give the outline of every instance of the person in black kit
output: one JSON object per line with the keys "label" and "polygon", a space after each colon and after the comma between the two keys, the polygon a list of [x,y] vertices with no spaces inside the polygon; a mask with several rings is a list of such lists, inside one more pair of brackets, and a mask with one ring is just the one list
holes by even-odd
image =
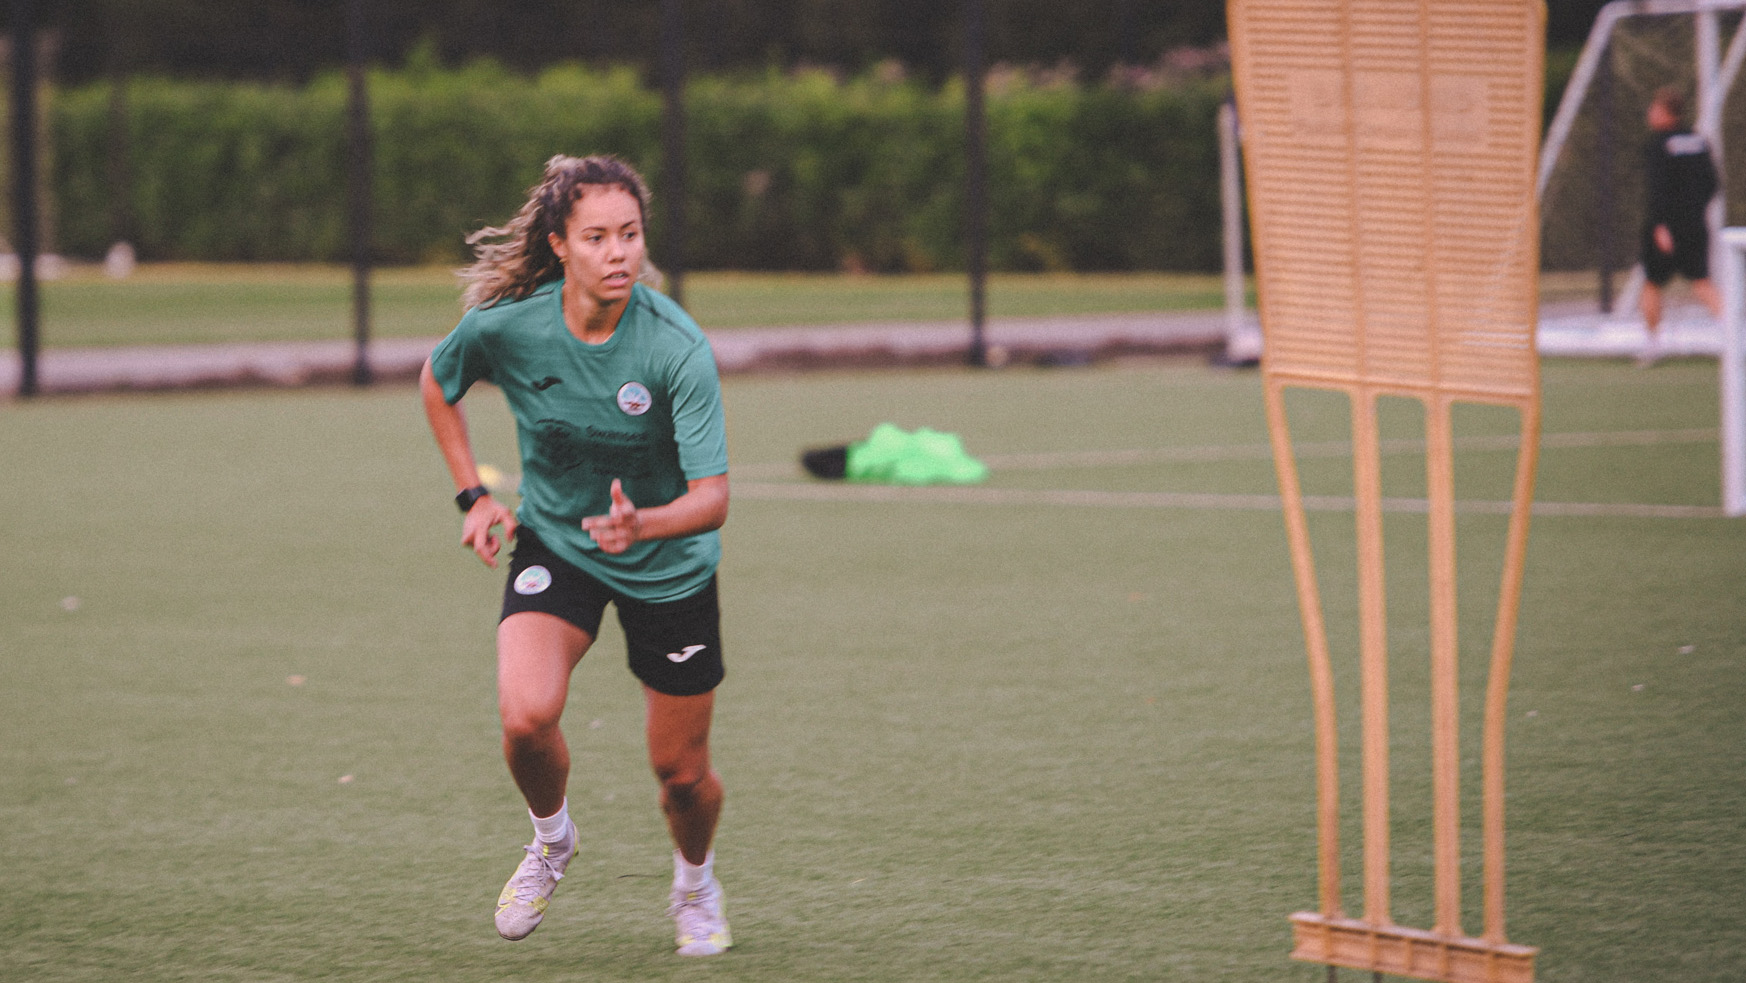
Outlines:
{"label": "person in black kit", "polygon": [[1641,256],[1646,279],[1640,299],[1648,340],[1638,360],[1640,365],[1651,365],[1661,353],[1659,330],[1663,307],[1662,289],[1677,272],[1689,281],[1695,294],[1718,320],[1721,306],[1719,294],[1709,278],[1709,233],[1704,212],[1719,186],[1708,139],[1683,127],[1684,99],[1678,88],[1668,86],[1656,91],[1646,115],[1651,135],[1646,150],[1646,197]]}

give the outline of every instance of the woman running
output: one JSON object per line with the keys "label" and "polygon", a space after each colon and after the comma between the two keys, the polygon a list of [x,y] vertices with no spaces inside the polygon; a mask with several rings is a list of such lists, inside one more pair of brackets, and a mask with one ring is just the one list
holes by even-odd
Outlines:
{"label": "woman running", "polygon": [[[715,575],[729,502],[724,419],[716,366],[705,336],[680,306],[642,282],[658,275],[647,258],[644,234],[649,195],[641,175],[616,158],[556,156],[511,222],[470,235],[477,259],[465,272],[464,317],[424,365],[420,386],[429,423],[458,491],[465,544],[493,569],[502,544],[514,541],[497,635],[499,703],[505,759],[533,819],[535,838],[498,899],[495,927],[504,939],[525,939],[541,921],[580,839],[567,810],[568,750],[560,726],[571,674],[597,636],[606,604],[613,603],[626,638],[631,670],[644,686],[648,748],[675,854],[670,908],[681,956],[722,954],[732,944],[711,849],[724,794],[708,754],[714,691],[724,676]],[[516,420],[521,457],[521,502],[513,514],[481,483],[460,401],[479,380],[499,386]]]}

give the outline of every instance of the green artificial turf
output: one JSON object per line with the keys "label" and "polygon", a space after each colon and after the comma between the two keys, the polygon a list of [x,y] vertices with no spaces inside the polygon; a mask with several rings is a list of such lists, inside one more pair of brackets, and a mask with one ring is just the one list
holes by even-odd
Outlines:
{"label": "green artificial turf", "polygon": [[[460,548],[448,481],[409,388],[53,399],[0,406],[0,458],[14,495],[0,531],[13,550],[0,581],[0,980],[142,980],[1240,980],[1322,981],[1322,969],[1289,961],[1289,912],[1315,906],[1311,713],[1301,634],[1280,515],[1270,509],[1182,508],[1062,492],[1273,494],[1257,375],[1148,362],[1088,368],[736,377],[725,383],[736,490],[721,573],[729,678],[720,694],[714,753],[729,794],[717,855],[739,948],[716,961],[678,960],[663,910],[670,855],[643,757],[639,697],[612,627],[577,673],[565,722],[576,761],[570,800],[585,843],[539,932],[515,945],[496,938],[489,916],[530,828],[498,754],[491,641],[499,579]],[[1509,936],[1540,948],[1541,981],[1729,981],[1746,961],[1746,708],[1736,691],[1746,665],[1746,523],[1730,519],[1540,516],[1533,527],[1509,722]],[[1717,500],[1714,367],[1683,361],[1645,372],[1607,363],[1548,365],[1542,501],[1713,506]],[[1397,919],[1424,925],[1429,907],[1422,516],[1389,516]],[[798,475],[801,448],[856,439],[881,420],[952,430],[996,465],[989,484],[960,499],[923,489],[882,498]],[[1503,519],[1462,515],[1463,776],[1476,778],[1478,715]],[[1312,516],[1348,743],[1355,741],[1351,515]],[[1309,493],[1350,494],[1342,401],[1310,392],[1291,399]],[[499,399],[484,389],[468,400],[478,457],[513,471],[513,437]],[[1505,498],[1514,455],[1483,444],[1457,458],[1462,498]],[[1385,457],[1388,494],[1414,496],[1423,468],[1410,448]],[[1467,797],[1467,930],[1477,932],[1477,802]],[[1511,433],[1511,414],[1463,408],[1458,439]],[[1360,908],[1355,796],[1347,795],[1347,907]],[[1386,436],[1414,437],[1414,407],[1389,405]],[[1622,444],[1569,438],[1631,432]]]}
{"label": "green artificial turf", "polygon": [[[130,278],[113,281],[94,269],[80,268],[69,278],[41,283],[41,345],[55,347],[349,339],[354,332],[351,273],[344,267],[253,265],[208,266],[169,264],[142,267]],[[686,277],[683,300],[701,325],[711,329],[967,318],[968,286],[962,275],[872,276],[703,272]],[[1216,275],[1141,273],[1098,275],[995,275],[988,285],[989,313],[997,317],[1069,315],[1219,307],[1224,299]],[[461,315],[459,282],[451,270],[439,268],[391,268],[372,274],[371,329],[375,337],[436,337],[446,333]],[[12,286],[0,283],[0,309],[12,310]],[[17,345],[14,330],[0,336],[0,348]]]}

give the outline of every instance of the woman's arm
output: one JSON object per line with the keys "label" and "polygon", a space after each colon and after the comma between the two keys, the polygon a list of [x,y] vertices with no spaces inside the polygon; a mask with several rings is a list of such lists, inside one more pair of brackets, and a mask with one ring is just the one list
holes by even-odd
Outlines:
{"label": "woman's arm", "polygon": [[[421,371],[420,390],[425,412],[437,444],[451,473],[457,492],[480,485],[478,470],[470,446],[465,416],[459,406],[448,403],[427,359]],[[475,503],[464,519],[462,543],[473,550],[488,567],[496,568],[496,557],[504,541],[514,537],[518,525],[512,512],[488,494]],[[505,528],[500,539],[493,530],[500,525]]]}
{"label": "woman's arm", "polygon": [[633,543],[644,540],[675,538],[718,529],[726,522],[729,503],[729,484],[727,474],[689,480],[686,493],[664,505],[639,509],[626,496],[618,479],[613,480],[611,488],[611,507],[607,515],[584,518],[581,524],[603,551],[610,554],[622,553]]}

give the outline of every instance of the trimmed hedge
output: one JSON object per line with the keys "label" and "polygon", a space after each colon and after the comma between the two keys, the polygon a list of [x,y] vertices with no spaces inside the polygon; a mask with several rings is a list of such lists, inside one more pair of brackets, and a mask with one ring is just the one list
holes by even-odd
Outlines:
{"label": "trimmed hedge", "polygon": [[[843,80],[821,71],[695,79],[688,86],[688,265],[696,269],[925,271],[963,268],[963,89],[869,75]],[[988,96],[991,266],[998,270],[1214,270],[1221,262],[1215,111],[1229,91],[1226,77],[1129,87],[1049,81],[1001,70],[991,78]],[[661,98],[631,70],[563,66],[529,78],[484,61],[453,71],[426,65],[370,74],[375,153],[375,251],[384,263],[460,262],[467,232],[508,219],[552,153],[616,152],[638,165],[660,192]],[[345,80],[329,74],[304,87],[137,78],[128,87],[129,204],[136,248],[145,259],[339,261],[348,255],[345,215]],[[50,103],[59,250],[74,256],[100,256],[110,240],[108,87],[98,83],[58,93]],[[1547,89],[1550,107],[1569,69],[1555,61]],[[662,205],[657,197],[652,234],[659,259]]]}
{"label": "trimmed hedge", "polygon": [[[688,261],[691,268],[912,271],[962,268],[963,88],[813,73],[695,78],[688,87]],[[1219,261],[1215,113],[1228,85],[1222,78],[1151,90],[1036,83],[1014,74],[997,78],[989,93],[991,261],[995,269],[1213,269]],[[369,77],[375,149],[375,249],[384,262],[461,261],[467,232],[508,219],[552,153],[616,152],[637,164],[659,191],[661,99],[629,69],[554,68],[532,79],[480,62],[458,70],[375,71]],[[140,78],[128,86],[129,201],[137,250],[146,259],[336,261],[348,255],[345,216],[345,80],[332,74],[301,88]],[[100,256],[110,242],[109,87],[99,83],[60,92],[51,102],[58,248],[71,256]],[[653,241],[659,251],[661,207],[657,198]]]}

